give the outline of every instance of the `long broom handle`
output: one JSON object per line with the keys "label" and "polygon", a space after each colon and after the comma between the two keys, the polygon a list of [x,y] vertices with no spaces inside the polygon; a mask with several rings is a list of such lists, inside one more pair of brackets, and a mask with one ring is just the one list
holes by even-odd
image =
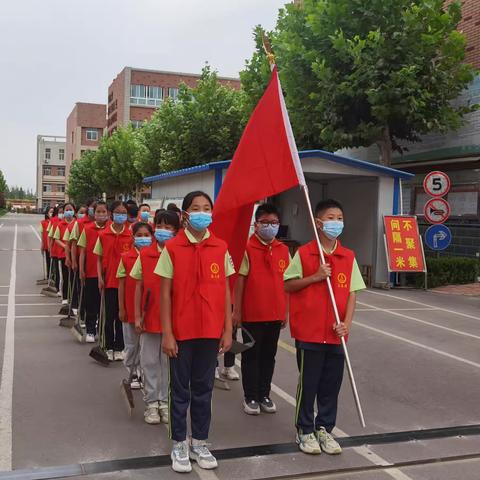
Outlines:
{"label": "long broom handle", "polygon": [[[357,410],[361,425],[365,428],[366,424],[365,423],[363,412],[359,397],[347,347],[344,336],[341,337],[341,342],[345,356],[345,360],[353,394]],[[301,186],[303,191],[308,208],[309,216],[319,251],[320,252],[321,264],[325,264],[325,258],[316,225],[312,207],[308,193],[308,188],[305,184]],[[337,326],[341,323],[333,290],[330,277],[326,278],[329,294],[335,315],[335,319]]]}

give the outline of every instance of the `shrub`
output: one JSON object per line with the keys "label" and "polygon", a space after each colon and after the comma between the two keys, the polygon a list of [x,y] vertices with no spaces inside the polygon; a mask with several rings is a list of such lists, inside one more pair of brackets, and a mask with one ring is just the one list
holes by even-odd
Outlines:
{"label": "shrub", "polygon": [[[441,257],[439,258],[426,258],[428,274],[428,287],[433,288],[445,285],[458,284],[466,284],[475,282],[480,272],[479,263],[475,258],[455,257]],[[416,279],[416,285],[419,289],[424,287],[424,276],[418,275]]]}

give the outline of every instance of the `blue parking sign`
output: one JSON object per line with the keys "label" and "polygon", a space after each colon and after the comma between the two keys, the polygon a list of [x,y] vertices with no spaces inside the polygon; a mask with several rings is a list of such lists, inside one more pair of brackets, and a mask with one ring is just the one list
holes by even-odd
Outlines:
{"label": "blue parking sign", "polygon": [[437,224],[429,227],[424,234],[425,242],[430,249],[439,251],[447,248],[450,244],[452,240],[451,232],[449,228],[442,224]]}

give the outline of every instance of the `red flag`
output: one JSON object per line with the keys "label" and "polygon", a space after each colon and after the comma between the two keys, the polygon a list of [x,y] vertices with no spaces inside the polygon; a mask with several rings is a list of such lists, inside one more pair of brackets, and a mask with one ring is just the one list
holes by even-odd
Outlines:
{"label": "red flag", "polygon": [[237,272],[241,263],[247,240],[255,202],[280,193],[297,185],[306,185],[283,96],[276,67],[274,67],[270,81],[264,93],[247,124],[228,170],[214,207],[212,229],[215,234],[227,242]]}

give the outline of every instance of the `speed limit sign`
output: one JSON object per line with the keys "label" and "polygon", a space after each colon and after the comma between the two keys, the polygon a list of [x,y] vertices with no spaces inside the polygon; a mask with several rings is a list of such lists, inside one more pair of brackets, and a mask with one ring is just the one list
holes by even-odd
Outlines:
{"label": "speed limit sign", "polygon": [[441,197],[445,195],[449,192],[450,188],[450,180],[447,174],[443,172],[439,171],[434,171],[427,174],[424,180],[423,185],[424,191],[429,195],[435,197]]}

